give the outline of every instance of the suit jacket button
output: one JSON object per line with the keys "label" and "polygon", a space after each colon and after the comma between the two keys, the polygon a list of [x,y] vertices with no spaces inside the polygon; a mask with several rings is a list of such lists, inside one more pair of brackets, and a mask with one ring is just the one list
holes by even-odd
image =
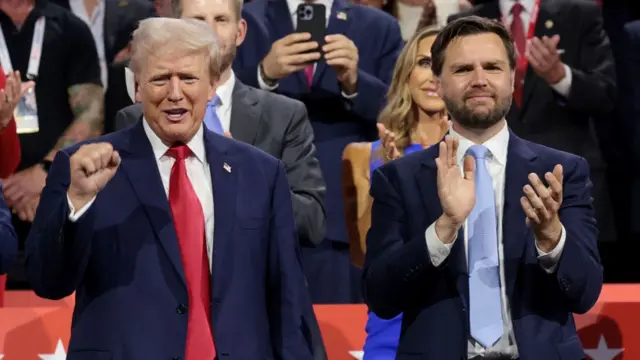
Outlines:
{"label": "suit jacket button", "polygon": [[[182,314],[186,313],[187,309],[187,306],[183,304],[180,304],[176,309],[176,310],[178,314]],[[174,359],[176,359],[175,357]]]}
{"label": "suit jacket button", "polygon": [[171,359],[173,360],[181,360],[181,357],[177,356],[176,356]]}

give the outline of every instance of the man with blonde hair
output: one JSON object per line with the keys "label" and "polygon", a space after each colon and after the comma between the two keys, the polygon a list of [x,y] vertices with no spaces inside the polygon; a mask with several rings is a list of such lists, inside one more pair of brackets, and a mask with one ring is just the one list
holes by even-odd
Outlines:
{"label": "man with blonde hair", "polygon": [[142,21],[133,36],[132,66],[138,86],[137,95],[143,106],[143,121],[134,126],[59,152],[53,163],[27,244],[27,274],[37,295],[54,300],[76,293],[76,304],[67,359],[157,359],[192,360],[273,358],[287,360],[312,359],[301,330],[301,310],[306,289],[299,261],[290,193],[282,162],[252,147],[207,130],[202,124],[206,106],[213,96],[219,73],[220,49],[210,28],[201,21],[157,18]]}

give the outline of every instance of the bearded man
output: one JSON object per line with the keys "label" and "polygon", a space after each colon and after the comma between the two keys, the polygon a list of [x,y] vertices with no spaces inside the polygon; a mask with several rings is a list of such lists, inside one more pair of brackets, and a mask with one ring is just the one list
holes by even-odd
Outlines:
{"label": "bearded man", "polygon": [[405,313],[396,359],[499,359],[583,359],[585,355],[576,331],[573,313],[585,313],[595,304],[602,287],[603,275],[596,243],[597,231],[592,202],[588,165],[586,159],[520,139],[509,130],[505,117],[511,105],[515,75],[515,45],[507,29],[499,22],[473,16],[453,21],[440,32],[432,48],[432,67],[438,81],[439,93],[452,117],[452,129],[440,144],[389,163],[377,169],[372,176],[371,194],[374,200],[364,270],[364,294],[366,302],[375,314],[386,320]]}

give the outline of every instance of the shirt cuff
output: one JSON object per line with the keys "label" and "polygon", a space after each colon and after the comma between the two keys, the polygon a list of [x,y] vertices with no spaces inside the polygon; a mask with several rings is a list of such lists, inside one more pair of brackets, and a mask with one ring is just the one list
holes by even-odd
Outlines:
{"label": "shirt cuff", "polygon": [[563,225],[561,228],[561,235],[560,239],[558,243],[554,249],[547,253],[542,251],[538,246],[537,239],[535,242],[536,249],[538,254],[538,261],[540,265],[548,274],[552,274],[557,268],[558,263],[563,252],[564,247],[566,239],[566,231]]}
{"label": "shirt cuff", "polygon": [[559,94],[566,98],[568,98],[570,94],[570,91],[572,83],[572,72],[570,67],[565,64],[564,66],[565,70],[565,77],[561,79],[558,83],[551,85],[550,84],[551,88]]}
{"label": "shirt cuff", "polygon": [[359,94],[356,92],[350,95],[345,93],[344,91],[341,91],[342,96],[346,99],[352,99],[354,98]]}
{"label": "shirt cuff", "polygon": [[91,206],[94,202],[96,198],[95,196],[86,204],[78,211],[76,211],[68,195],[67,194],[67,198],[69,209],[70,209],[69,216],[69,221],[74,222],[75,222],[80,219],[81,216],[86,213]]}
{"label": "shirt cuff", "polygon": [[438,237],[435,230],[435,222],[429,226],[425,232],[425,238],[431,262],[432,262],[433,266],[437,267],[443,263],[446,259],[450,253],[451,249],[457,238],[457,233],[454,241],[449,244],[444,244]]}
{"label": "shirt cuff", "polygon": [[260,89],[268,91],[272,91],[276,89],[277,88],[279,84],[277,82],[274,86],[270,86],[266,84],[266,83],[263,79],[260,70],[260,66],[258,66],[257,69],[257,76],[258,82]]}

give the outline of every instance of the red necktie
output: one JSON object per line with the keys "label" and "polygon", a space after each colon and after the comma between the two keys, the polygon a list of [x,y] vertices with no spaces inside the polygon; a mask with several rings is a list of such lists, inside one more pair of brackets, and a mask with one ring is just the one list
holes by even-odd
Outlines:
{"label": "red necktie", "polygon": [[305,79],[306,78],[308,86],[311,87],[313,79],[314,68],[314,64],[312,64],[304,68]]}
{"label": "red necktie", "polygon": [[185,158],[191,155],[190,149],[185,145],[171,147],[166,154],[176,159],[171,171],[169,190],[169,201],[181,254],[187,286],[189,300],[188,313],[188,322],[185,360],[213,360],[216,354],[210,320],[210,278],[209,263],[206,249],[204,216],[201,204],[187,175]]}
{"label": "red necktie", "polygon": [[[524,55],[526,47],[526,41],[524,31],[524,27],[521,16],[520,16],[523,9],[523,5],[516,1],[511,10],[513,19],[511,25],[511,33],[514,40],[517,53],[517,59],[520,60]],[[522,68],[520,61],[517,61],[515,76],[515,84],[514,99],[517,106],[521,106],[523,85],[526,72],[526,68]]]}

